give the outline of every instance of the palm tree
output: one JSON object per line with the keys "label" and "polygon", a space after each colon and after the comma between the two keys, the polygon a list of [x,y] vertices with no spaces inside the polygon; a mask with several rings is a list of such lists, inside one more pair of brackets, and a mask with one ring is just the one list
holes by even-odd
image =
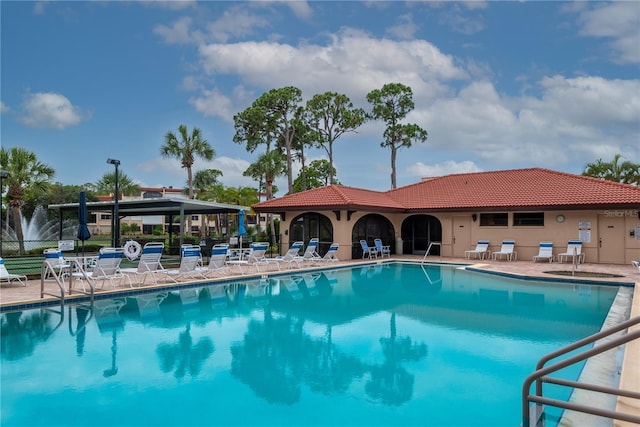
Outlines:
{"label": "palm tree", "polygon": [[6,179],[6,184],[8,188],[7,194],[9,199],[9,205],[13,212],[14,230],[18,239],[20,252],[24,252],[24,236],[21,224],[21,208],[24,203],[25,188],[36,194],[46,191],[51,179],[55,173],[54,169],[47,165],[38,161],[35,153],[22,148],[14,147],[8,150],[0,147],[0,164],[1,168],[9,173]]}
{"label": "palm tree", "polygon": [[[189,191],[189,200],[194,198],[192,167],[195,161],[196,156],[211,161],[215,155],[215,151],[207,141],[202,137],[200,129],[195,126],[190,136],[186,125],[181,124],[178,128],[180,139],[170,130],[165,136],[165,143],[160,150],[162,157],[175,158],[181,161],[182,167],[187,170],[187,180]],[[191,220],[189,216],[188,226],[189,232],[191,229]]]}
{"label": "palm tree", "polygon": [[[140,186],[136,184],[133,180],[121,171],[118,171],[118,189],[120,194],[124,196],[139,196],[141,191]],[[92,186],[95,192],[102,195],[112,194],[115,187],[115,172],[108,173],[105,173],[101,179],[94,184]]]}
{"label": "palm tree", "polygon": [[175,158],[181,161],[182,167],[187,170],[189,194],[190,199],[194,198],[192,167],[195,161],[196,156],[203,158],[206,160],[211,161],[215,155],[215,151],[207,141],[202,136],[199,128],[193,128],[191,135],[188,134],[188,130],[186,125],[182,124],[178,128],[180,139],[170,131],[165,135],[165,143],[160,149],[162,157]]}
{"label": "palm tree", "polygon": [[582,175],[584,176],[588,176],[621,183],[640,185],[640,165],[627,161],[621,161],[623,157],[619,154],[616,154],[611,162],[605,162],[601,159],[596,160],[596,162],[587,164]]}

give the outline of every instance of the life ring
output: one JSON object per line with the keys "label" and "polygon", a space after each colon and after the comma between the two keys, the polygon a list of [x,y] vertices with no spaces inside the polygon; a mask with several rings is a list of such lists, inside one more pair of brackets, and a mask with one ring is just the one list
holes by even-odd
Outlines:
{"label": "life ring", "polygon": [[132,261],[138,258],[140,255],[142,249],[140,244],[137,241],[133,240],[128,240],[123,247],[125,255],[128,259]]}

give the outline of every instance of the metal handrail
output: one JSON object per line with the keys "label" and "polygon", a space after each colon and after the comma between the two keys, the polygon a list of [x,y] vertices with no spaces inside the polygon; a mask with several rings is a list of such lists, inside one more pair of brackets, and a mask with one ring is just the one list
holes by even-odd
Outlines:
{"label": "metal handrail", "polygon": [[428,256],[431,249],[434,245],[440,246],[440,256],[442,256],[442,246],[441,242],[430,242],[426,252],[423,258],[422,262],[425,262],[427,257]]}
{"label": "metal handrail", "polygon": [[[50,266],[48,262],[43,262],[41,269],[41,298],[44,298],[44,295],[48,295],[60,298],[61,305],[64,305],[64,291],[65,293],[64,284],[64,280],[62,270],[60,273]],[[53,276],[60,290],[60,295],[47,292],[44,291],[45,278],[49,276],[50,273]]]}
{"label": "metal handrail", "polygon": [[[536,415],[540,415],[542,411],[541,404],[557,407],[619,420],[640,423],[640,416],[633,415],[584,405],[542,397],[542,382],[566,386],[619,396],[634,398],[640,400],[640,393],[608,387],[548,377],[546,375],[604,352],[618,346],[640,338],[640,330],[633,331],[563,360],[544,367],[547,362],[572,351],[640,323],[640,315],[613,327],[599,332],[562,348],[541,358],[536,367],[536,371],[525,379],[522,390],[522,427],[532,427],[531,420],[530,402],[536,402]],[[530,390],[534,380],[536,384],[536,395],[531,395]]]}

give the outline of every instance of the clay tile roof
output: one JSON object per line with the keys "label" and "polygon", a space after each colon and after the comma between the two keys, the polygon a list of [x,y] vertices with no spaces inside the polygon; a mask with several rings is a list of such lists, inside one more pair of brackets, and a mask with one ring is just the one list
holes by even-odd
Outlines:
{"label": "clay tile roof", "polygon": [[253,206],[258,211],[274,211],[301,209],[339,209],[372,208],[378,211],[447,210],[458,210],[502,208],[522,209],[531,208],[592,208],[615,209],[624,208],[637,209],[640,204],[640,187],[539,168],[508,170],[448,175],[429,179],[393,190],[382,192],[335,185],[310,190],[270,200]]}
{"label": "clay tile roof", "polygon": [[362,208],[375,208],[378,210],[404,210],[403,206],[383,192],[376,191],[338,185],[331,185],[329,186],[313,189],[298,193],[291,194],[286,196],[259,203],[253,206],[254,210],[265,211],[303,209],[339,209]]}
{"label": "clay tile roof", "polygon": [[449,175],[424,181],[387,192],[390,196],[408,209],[448,209],[485,208],[566,207],[618,207],[626,205],[640,205],[640,187],[549,170],[540,168],[508,170]]}

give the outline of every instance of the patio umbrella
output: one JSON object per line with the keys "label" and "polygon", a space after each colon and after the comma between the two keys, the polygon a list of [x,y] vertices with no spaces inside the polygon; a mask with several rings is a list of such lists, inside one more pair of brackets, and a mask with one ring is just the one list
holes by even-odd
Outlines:
{"label": "patio umbrella", "polygon": [[85,192],[79,192],[78,218],[79,224],[78,228],[77,237],[82,243],[82,256],[85,257],[84,242],[92,236],[89,230],[87,225],[88,221],[88,211],[86,201],[86,197]]}
{"label": "patio umbrella", "polygon": [[238,232],[239,238],[240,248],[242,248],[242,236],[246,235],[245,220],[245,214],[243,210],[238,211]]}

